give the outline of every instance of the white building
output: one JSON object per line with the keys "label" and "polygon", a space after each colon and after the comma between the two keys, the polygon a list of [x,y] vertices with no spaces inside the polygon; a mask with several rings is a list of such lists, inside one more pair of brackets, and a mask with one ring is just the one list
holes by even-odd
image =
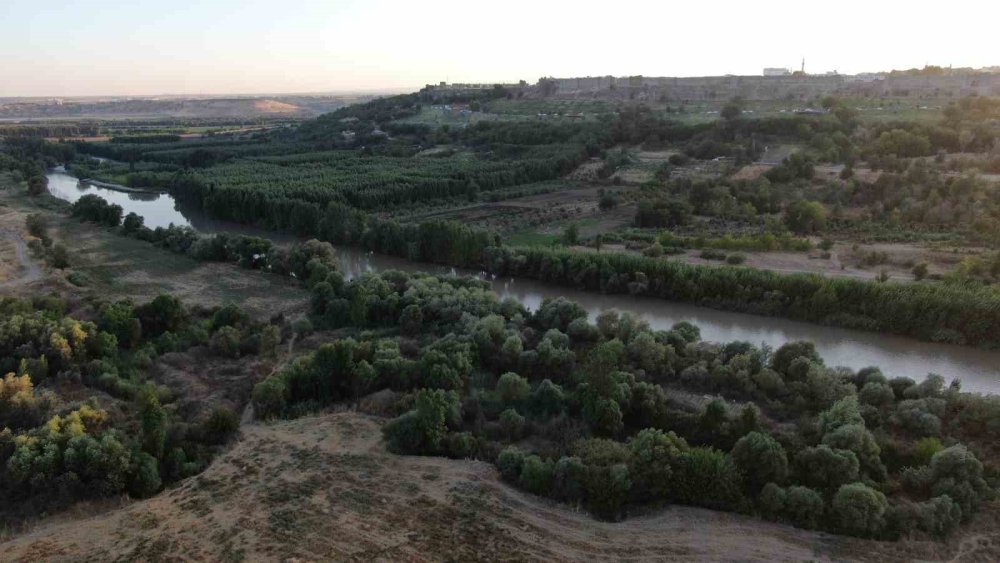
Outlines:
{"label": "white building", "polygon": [[786,68],[763,68],[763,76],[788,76],[792,73]]}

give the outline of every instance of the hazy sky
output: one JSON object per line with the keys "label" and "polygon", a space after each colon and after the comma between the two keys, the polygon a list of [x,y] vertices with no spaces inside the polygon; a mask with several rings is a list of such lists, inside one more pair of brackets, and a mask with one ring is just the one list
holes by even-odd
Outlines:
{"label": "hazy sky", "polygon": [[936,65],[973,66],[1000,65],[996,28],[1000,4],[994,0],[936,2],[883,0],[820,2],[759,0],[749,1],[604,1],[494,0],[490,2],[435,0],[267,0],[129,0],[0,0],[0,96],[55,96],[115,94],[308,92],[415,88],[443,80],[455,82],[536,81],[540,76],[760,74],[764,66],[795,67],[805,56],[807,72],[839,71],[845,73]]}

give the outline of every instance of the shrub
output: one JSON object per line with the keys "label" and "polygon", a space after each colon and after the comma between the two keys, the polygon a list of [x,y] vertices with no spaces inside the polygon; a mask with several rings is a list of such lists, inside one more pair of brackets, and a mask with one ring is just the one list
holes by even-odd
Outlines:
{"label": "shrub", "polygon": [[787,520],[797,526],[805,528],[817,528],[824,512],[824,501],[820,494],[813,490],[802,486],[792,486],[787,489],[784,514]]}
{"label": "shrub", "polygon": [[416,393],[414,409],[391,421],[383,428],[383,434],[389,443],[390,450],[399,453],[433,454],[441,451],[449,423],[455,420],[460,414],[461,407],[457,393],[453,391],[422,389]]}
{"label": "shrub", "polygon": [[935,496],[947,495],[961,507],[963,519],[971,516],[978,508],[980,503],[992,496],[990,489],[983,477],[983,466],[973,453],[964,446],[959,444],[934,453],[930,463],[930,473],[931,494]]}
{"label": "shrub", "polygon": [[788,229],[797,234],[805,234],[816,233],[826,228],[827,212],[823,205],[814,201],[798,201],[791,204],[786,208],[783,220]]}
{"label": "shrub", "polygon": [[913,457],[918,465],[926,465],[930,463],[934,455],[944,449],[940,439],[933,437],[926,437],[917,441],[914,447]]}
{"label": "shrub", "polygon": [[884,495],[862,483],[851,483],[840,487],[834,497],[832,503],[833,516],[838,527],[846,533],[863,537],[871,537],[877,535],[882,529],[885,524],[885,515],[888,507],[888,503]]}
{"label": "shrub", "polygon": [[70,266],[69,253],[68,249],[63,244],[54,244],[51,250],[51,263],[54,268],[60,269],[64,269]]}
{"label": "shrub", "polygon": [[536,412],[544,416],[554,416],[563,410],[563,405],[565,400],[562,388],[548,379],[544,379],[537,387],[532,394],[532,403]]}
{"label": "shrub", "polygon": [[818,446],[803,449],[795,456],[795,465],[799,481],[812,487],[831,492],[848,483],[856,481],[859,477],[859,463],[856,455],[850,451],[834,449],[827,445],[822,444]]}
{"label": "shrub", "polygon": [[585,479],[586,495],[588,507],[597,517],[610,520],[620,520],[624,515],[624,507],[629,497],[632,484],[628,468],[623,462],[607,466],[588,466]]}
{"label": "shrub", "polygon": [[671,484],[672,471],[671,466],[682,452],[688,449],[687,442],[672,432],[665,432],[656,429],[648,428],[639,432],[629,443],[631,454],[629,466],[636,493],[643,498],[665,499],[669,496]]}
{"label": "shrub", "polygon": [[947,495],[941,495],[917,504],[917,524],[920,529],[936,537],[945,537],[957,528],[962,521],[963,513],[962,507]]}
{"label": "shrub", "polygon": [[523,459],[522,466],[518,481],[521,487],[535,494],[544,495],[548,494],[552,486],[554,466],[551,460],[542,460],[538,455],[529,455]]}
{"label": "shrub", "polygon": [[586,475],[586,467],[578,456],[562,457],[555,465],[553,474],[552,495],[559,500],[571,503],[578,503],[584,498]]}
{"label": "shrub", "polygon": [[751,432],[738,440],[732,450],[732,459],[745,477],[751,491],[756,493],[768,483],[772,482],[780,484],[784,482],[788,475],[788,461],[784,450],[780,444],[769,435],[758,432]]}
{"label": "shrub", "polygon": [[446,442],[446,452],[448,457],[456,459],[465,459],[474,457],[476,453],[476,441],[472,434],[468,432],[452,432],[447,435]]}
{"label": "shrub", "polygon": [[816,528],[819,524],[824,512],[824,502],[822,496],[814,490],[800,486],[792,486],[784,489],[773,483],[768,483],[763,488],[759,497],[759,505],[763,513],[772,519],[786,521],[796,526],[809,529]]}
{"label": "shrub", "polygon": [[288,401],[288,390],[284,378],[273,374],[259,383],[254,387],[252,398],[255,416],[265,420],[283,416],[286,410]]}
{"label": "shrub", "polygon": [[211,337],[209,346],[214,353],[220,356],[231,358],[239,357],[241,337],[238,330],[230,326],[223,326],[216,331]]}
{"label": "shrub", "polygon": [[849,424],[840,427],[824,436],[823,443],[834,449],[839,449],[851,451],[856,455],[862,472],[875,481],[882,481],[886,479],[886,470],[880,458],[881,450],[871,433],[861,424]]}
{"label": "shrub", "polygon": [[507,440],[512,441],[519,439],[524,432],[525,420],[523,416],[518,413],[515,409],[507,409],[500,414],[499,420],[501,428]]}
{"label": "shrub", "polygon": [[497,466],[503,478],[511,482],[515,482],[520,476],[523,467],[525,456],[524,452],[514,446],[510,446],[501,451],[497,459]]}
{"label": "shrub", "polygon": [[143,498],[151,496],[157,492],[163,484],[159,473],[157,460],[145,452],[141,452],[133,457],[130,470],[131,477],[128,489],[130,494],[134,497]]}
{"label": "shrub", "polygon": [[671,493],[674,499],[682,503],[723,510],[736,510],[742,506],[741,479],[740,473],[730,457],[723,452],[713,448],[697,447],[681,453],[673,467]]}
{"label": "shrub", "polygon": [[219,406],[213,410],[209,417],[205,421],[202,426],[203,435],[206,441],[211,444],[222,444],[229,440],[232,435],[238,431],[240,423],[237,414],[231,409],[225,406]]}
{"label": "shrub", "polygon": [[307,336],[313,332],[313,324],[308,318],[302,317],[292,323],[292,331],[301,337]]}
{"label": "shrub", "polygon": [[496,390],[501,400],[506,404],[519,404],[526,400],[531,390],[530,385],[526,379],[513,372],[508,372],[501,375],[497,383]]}

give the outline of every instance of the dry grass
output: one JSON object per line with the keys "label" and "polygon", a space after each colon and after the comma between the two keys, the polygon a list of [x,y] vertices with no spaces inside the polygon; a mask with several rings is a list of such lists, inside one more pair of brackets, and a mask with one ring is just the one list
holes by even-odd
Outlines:
{"label": "dry grass", "polygon": [[972,524],[965,536],[947,544],[920,542],[879,543],[800,530],[739,515],[676,506],[616,523],[598,522],[586,514],[512,489],[498,480],[495,469],[483,463],[424,457],[402,457],[386,453],[380,439],[381,419],[348,411],[265,425],[245,424],[242,439],[203,473],[154,498],[85,518],[57,518],[1,545],[6,561],[206,560],[289,561],[341,560],[390,561],[490,560],[603,561],[683,561],[702,560],[785,561],[854,559],[876,561],[957,557],[972,560],[995,560],[1000,539],[993,510]]}

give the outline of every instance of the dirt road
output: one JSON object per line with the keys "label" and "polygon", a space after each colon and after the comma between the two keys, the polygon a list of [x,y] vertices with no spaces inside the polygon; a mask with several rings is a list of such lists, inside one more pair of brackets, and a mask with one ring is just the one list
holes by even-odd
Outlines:
{"label": "dirt road", "polygon": [[41,269],[29,256],[26,242],[20,234],[14,231],[6,229],[0,229],[0,237],[4,238],[12,242],[15,246],[16,257],[21,267],[22,271],[19,276],[0,282],[0,288],[5,288],[30,283],[38,280],[42,278],[43,273]]}

